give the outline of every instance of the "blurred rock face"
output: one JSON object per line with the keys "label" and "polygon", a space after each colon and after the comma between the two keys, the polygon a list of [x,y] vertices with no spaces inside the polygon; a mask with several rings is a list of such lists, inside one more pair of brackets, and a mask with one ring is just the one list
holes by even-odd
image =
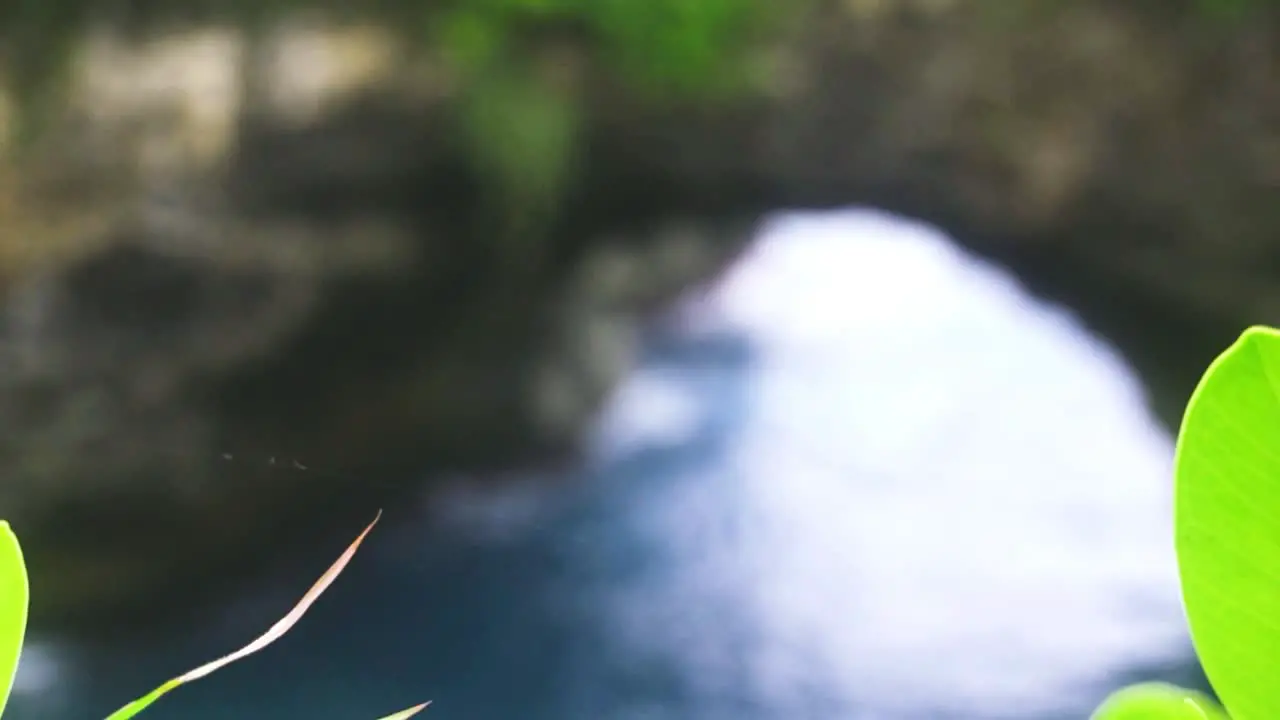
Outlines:
{"label": "blurred rock face", "polygon": [[424,470],[497,466],[570,448],[605,392],[630,363],[633,326],[646,310],[719,267],[739,242],[724,242],[716,222],[669,220],[582,243],[582,231],[548,233],[555,243],[513,268],[463,187],[471,182],[462,171],[433,179],[432,128],[378,118],[315,130],[343,89],[372,76],[387,41],[366,31],[319,33],[303,29],[287,33],[259,59],[269,71],[256,81],[268,130],[254,138],[242,133],[241,42],[230,32],[200,32],[134,47],[99,38],[88,43],[70,114],[6,174],[0,273],[6,293],[0,324],[1,507],[25,536],[43,618],[90,624],[184,587],[197,588],[278,535],[307,537],[291,518],[316,517],[320,526],[404,492]]}
{"label": "blurred rock face", "polygon": [[[568,178],[552,197],[532,194],[539,232],[512,232],[479,156],[459,143],[468,122],[456,110],[467,89],[423,48],[396,43],[385,27],[308,22],[254,40],[217,26],[128,41],[104,32],[83,39],[61,110],[45,118],[42,137],[0,170],[0,384],[0,506],[26,536],[46,619],[107,617],[177,587],[195,591],[282,532],[305,537],[299,517],[319,526],[389,499],[424,469],[511,464],[571,448],[600,399],[629,362],[632,329],[646,311],[723,267],[745,242],[744,223],[775,207],[870,203],[939,223],[976,251],[1007,263],[1037,291],[1067,300],[1134,360],[1171,418],[1205,359],[1242,325],[1272,315],[1280,99],[1275,12],[1223,26],[1179,7],[1125,8],[1098,1],[1000,14],[982,2],[815,3],[749,59],[761,67],[750,87],[728,98],[676,101],[635,94],[564,34],[530,34],[528,58],[555,91],[575,98],[577,139]],[[5,101],[0,114],[12,126],[22,110]],[[254,459],[261,467],[225,463],[224,455]]]}

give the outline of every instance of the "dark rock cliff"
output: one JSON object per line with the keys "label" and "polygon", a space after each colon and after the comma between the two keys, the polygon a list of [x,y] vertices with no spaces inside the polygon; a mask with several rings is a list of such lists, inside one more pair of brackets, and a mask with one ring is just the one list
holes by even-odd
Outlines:
{"label": "dark rock cliff", "polygon": [[[773,209],[873,205],[936,223],[974,251],[1011,267],[1033,290],[1071,306],[1136,364],[1163,419],[1174,421],[1201,367],[1245,325],[1280,315],[1280,14],[1263,4],[1217,21],[1182,3],[1079,1],[1008,11],[978,0],[804,3],[735,59],[749,71],[730,91],[642,92],[590,52],[589,34],[530,31],[514,83],[473,83],[417,43],[402,43],[376,25],[303,25],[252,43],[216,24],[151,39],[89,36],[61,103],[35,141],[13,152],[0,178],[0,477],[0,511],[26,536],[42,620],[89,623],[127,616],[141,599],[199,593],[271,542],[365,519],[375,506],[417,495],[423,471],[471,470],[564,455],[628,360],[633,334],[646,313],[725,266],[749,238],[752,222]],[[16,102],[0,108],[12,127],[28,113]]]}

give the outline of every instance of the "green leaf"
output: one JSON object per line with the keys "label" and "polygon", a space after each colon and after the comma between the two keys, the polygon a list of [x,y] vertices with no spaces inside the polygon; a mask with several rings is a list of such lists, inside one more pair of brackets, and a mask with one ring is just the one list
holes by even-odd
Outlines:
{"label": "green leaf", "polygon": [[1213,700],[1202,693],[1159,682],[1135,684],[1110,695],[1091,716],[1091,720],[1227,720],[1227,715]]}
{"label": "green leaf", "polygon": [[16,672],[25,634],[29,604],[29,585],[20,543],[6,521],[0,521],[0,715],[2,715],[8,699]]}
{"label": "green leaf", "polygon": [[1234,720],[1270,720],[1280,716],[1280,519],[1280,331],[1265,327],[1251,327],[1209,367],[1190,400],[1179,435],[1175,461],[1175,535],[1183,597],[1193,642],[1211,684]]}

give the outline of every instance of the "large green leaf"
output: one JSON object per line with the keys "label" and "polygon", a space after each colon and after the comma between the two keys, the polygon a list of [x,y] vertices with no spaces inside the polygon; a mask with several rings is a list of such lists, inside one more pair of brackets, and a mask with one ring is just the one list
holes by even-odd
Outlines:
{"label": "large green leaf", "polygon": [[28,580],[20,544],[6,521],[0,521],[0,715],[2,715],[11,689],[24,639],[29,603],[29,591]]}
{"label": "large green leaf", "polygon": [[1233,720],[1273,720],[1280,716],[1280,330],[1252,326],[1210,366],[1190,400],[1179,435],[1175,464],[1175,510],[1176,544],[1184,603],[1195,647],[1209,679]]}

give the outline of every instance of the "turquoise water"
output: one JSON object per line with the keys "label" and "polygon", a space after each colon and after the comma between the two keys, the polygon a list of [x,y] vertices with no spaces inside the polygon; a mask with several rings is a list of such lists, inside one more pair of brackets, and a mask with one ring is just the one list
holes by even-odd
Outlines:
{"label": "turquoise water", "polygon": [[[472,720],[714,720],[1080,718],[1113,686],[1142,677],[1194,678],[1168,543],[1170,439],[1147,417],[1128,369],[1064,313],[1031,301],[1007,276],[959,254],[935,232],[864,213],[776,220],[734,273],[678,310],[647,339],[645,357],[598,422],[588,459],[570,483],[532,480],[506,493],[479,497],[460,490],[410,524],[380,529],[339,583],[286,639],[253,658],[165,698],[150,716],[155,719],[370,718],[428,698],[436,704],[424,717]],[[101,653],[41,645],[24,668],[14,718],[44,720],[101,717],[131,695],[258,634],[302,589],[284,584],[258,589],[200,633]]]}

